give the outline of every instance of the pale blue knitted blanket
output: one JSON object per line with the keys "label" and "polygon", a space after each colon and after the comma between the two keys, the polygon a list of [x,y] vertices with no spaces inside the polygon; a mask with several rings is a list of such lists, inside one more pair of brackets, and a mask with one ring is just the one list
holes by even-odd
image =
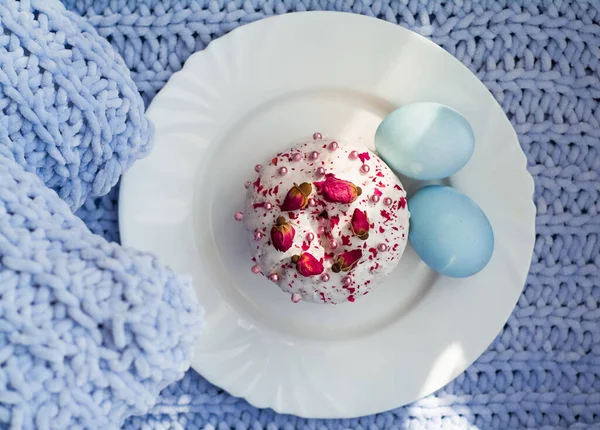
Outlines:
{"label": "pale blue knitted blanket", "polygon": [[[192,370],[180,382],[167,386],[148,415],[128,419],[125,429],[227,429],[360,428],[364,429],[403,428],[486,428],[513,429],[600,428],[600,185],[600,2],[593,0],[576,2],[541,0],[458,1],[376,0],[345,1],[251,0],[220,1],[216,0],[63,0],[68,8],[86,17],[122,56],[146,104],[192,53],[203,48],[212,40],[238,26],[273,14],[309,10],[339,10],[375,16],[404,26],[426,36],[458,58],[482,80],[502,106],[517,132],[536,183],[537,233],[535,252],[527,285],[510,320],[490,348],[464,373],[443,389],[414,404],[374,416],[351,420],[305,420],[258,410],[211,385]],[[88,199],[77,213],[92,231],[118,242],[116,215],[117,193],[114,189],[106,197]]]}

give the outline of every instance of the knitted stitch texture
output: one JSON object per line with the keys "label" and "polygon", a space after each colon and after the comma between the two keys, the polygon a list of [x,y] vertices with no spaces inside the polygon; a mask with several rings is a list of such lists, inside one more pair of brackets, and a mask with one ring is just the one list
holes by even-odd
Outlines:
{"label": "knitted stitch texture", "polygon": [[[537,237],[530,274],[524,291],[510,319],[493,344],[470,368],[446,387],[420,401],[393,411],[353,420],[305,420],[256,409],[213,386],[191,370],[183,380],[166,388],[149,415],[128,419],[126,429],[346,429],[473,429],[585,429],[600,428],[600,243],[599,198],[600,78],[600,6],[597,1],[505,0],[482,1],[388,0],[236,0],[226,2],[222,0],[63,0],[67,7],[85,16],[123,57],[147,103],[173,73],[178,70],[189,55],[235,27],[275,14],[308,10],[337,10],[374,16],[406,27],[433,40],[469,67],[491,91],[515,127],[536,183]],[[89,202],[77,213],[95,230],[117,241],[116,192]]]}
{"label": "knitted stitch texture", "polygon": [[117,245],[91,233],[54,191],[44,186],[39,178],[8,158],[6,148],[0,148],[0,428],[23,429],[62,429],[117,428],[128,415],[145,413],[154,404],[157,394],[168,384],[182,378],[189,365],[191,347],[197,336],[201,314],[191,285],[160,264],[154,257]]}
{"label": "knitted stitch texture", "polygon": [[0,8],[0,137],[0,143],[11,150],[12,158],[28,170],[36,173],[75,210],[81,206],[87,196],[97,197],[106,194],[117,182],[120,176],[134,161],[147,153],[150,129],[144,114],[144,107],[139,94],[122,59],[105,39],[101,38],[89,23],[76,14],[65,10],[62,4],[56,0],[4,0]]}
{"label": "knitted stitch texture", "polygon": [[63,429],[118,428],[126,417],[147,412],[163,387],[184,376],[202,315],[191,285],[149,255],[124,248],[90,232],[83,222],[72,213],[71,208],[78,208],[88,196],[92,198],[109,192],[125,168],[148,150],[149,126],[143,115],[144,105],[123,61],[110,45],[81,16],[67,11],[57,0],[0,2],[0,429]]}

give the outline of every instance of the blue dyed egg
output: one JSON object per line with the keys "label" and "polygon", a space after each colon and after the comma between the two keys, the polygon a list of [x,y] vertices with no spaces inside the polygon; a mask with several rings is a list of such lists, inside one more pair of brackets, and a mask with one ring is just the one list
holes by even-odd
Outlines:
{"label": "blue dyed egg", "polygon": [[432,185],[420,189],[408,202],[411,219],[409,238],[412,247],[420,257],[429,267],[442,274],[450,277],[461,278],[470,276],[482,270],[490,261],[494,247],[494,237],[491,225],[484,212],[469,197],[450,187]]}
{"label": "blue dyed egg", "polygon": [[377,129],[375,137],[375,144],[378,154],[394,171],[410,178],[421,180],[437,180],[451,176],[465,166],[471,157],[474,149],[474,136],[471,126],[463,116],[449,107],[434,102],[423,102],[406,105],[387,115]]}

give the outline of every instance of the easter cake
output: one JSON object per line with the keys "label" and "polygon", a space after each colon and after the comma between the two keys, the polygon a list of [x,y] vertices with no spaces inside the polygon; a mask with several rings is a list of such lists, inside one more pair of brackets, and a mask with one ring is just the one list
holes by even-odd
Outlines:
{"label": "easter cake", "polygon": [[252,272],[266,277],[291,297],[292,302],[303,301],[332,304],[351,302],[373,290],[397,265],[405,249],[408,237],[409,219],[405,192],[399,180],[382,160],[362,145],[323,139],[319,133],[315,133],[312,140],[298,144],[273,156],[263,165],[254,166],[258,177],[246,183],[247,190],[244,211],[236,213],[236,219],[244,222],[252,255]]}

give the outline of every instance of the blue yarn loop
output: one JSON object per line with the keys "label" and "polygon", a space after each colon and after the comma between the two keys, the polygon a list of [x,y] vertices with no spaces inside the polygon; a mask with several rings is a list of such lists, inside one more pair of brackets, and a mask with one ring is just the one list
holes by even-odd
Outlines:
{"label": "blue yarn loop", "polygon": [[5,0],[0,7],[0,144],[9,148],[13,159],[28,170],[35,173],[76,211],[89,195],[92,199],[107,194],[130,165],[149,151],[150,126],[144,115],[144,105],[129,72],[122,59],[110,44],[82,17],[65,9],[58,0]]}

